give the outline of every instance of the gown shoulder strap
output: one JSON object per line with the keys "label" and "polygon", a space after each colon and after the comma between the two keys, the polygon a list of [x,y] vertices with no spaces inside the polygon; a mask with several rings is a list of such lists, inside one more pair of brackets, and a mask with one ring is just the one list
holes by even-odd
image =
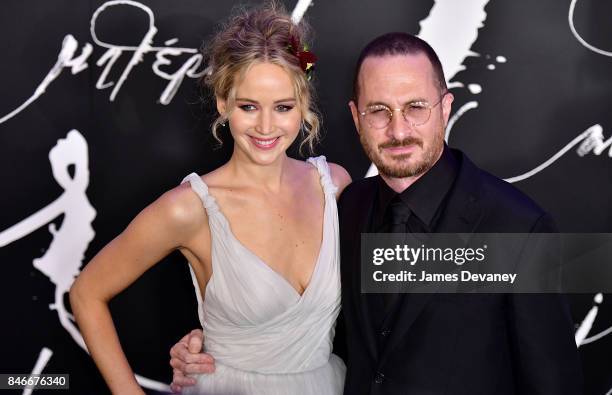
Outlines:
{"label": "gown shoulder strap", "polygon": [[218,207],[214,197],[209,194],[208,187],[198,174],[193,172],[183,179],[181,183],[189,182],[192,188],[200,198],[206,210],[209,215],[213,213],[218,211]]}
{"label": "gown shoulder strap", "polygon": [[330,169],[325,156],[322,155],[317,157],[310,157],[306,161],[316,167],[319,173],[322,186],[325,194],[330,194],[335,195],[338,189],[336,185],[335,186],[331,177]]}

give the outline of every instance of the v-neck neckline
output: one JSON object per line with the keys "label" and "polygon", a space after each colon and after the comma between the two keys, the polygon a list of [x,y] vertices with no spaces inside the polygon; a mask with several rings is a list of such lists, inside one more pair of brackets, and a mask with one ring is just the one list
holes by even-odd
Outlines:
{"label": "v-neck neckline", "polygon": [[321,240],[318,253],[312,269],[308,283],[301,294],[291,283],[290,281],[277,271],[275,270],[237,238],[232,230],[231,224],[218,205],[217,213],[224,221],[227,226],[229,234],[238,245],[251,256],[261,265],[278,277],[295,292],[299,299],[302,299],[310,288],[318,269],[325,238],[325,231],[328,218],[327,212],[328,204],[328,197],[322,185],[323,190],[324,200],[322,229],[321,234]]}

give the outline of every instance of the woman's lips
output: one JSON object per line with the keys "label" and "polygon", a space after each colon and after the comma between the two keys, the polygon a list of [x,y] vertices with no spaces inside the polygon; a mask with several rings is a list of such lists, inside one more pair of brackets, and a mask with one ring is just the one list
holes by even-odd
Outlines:
{"label": "woman's lips", "polygon": [[266,139],[257,138],[250,136],[251,141],[256,148],[264,150],[269,150],[275,147],[279,141],[279,137],[272,138]]}

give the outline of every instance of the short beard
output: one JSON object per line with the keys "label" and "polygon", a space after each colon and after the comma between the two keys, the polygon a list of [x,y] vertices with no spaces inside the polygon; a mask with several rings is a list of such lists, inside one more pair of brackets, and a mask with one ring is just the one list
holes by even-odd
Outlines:
{"label": "short beard", "polygon": [[381,144],[377,147],[373,147],[364,137],[364,133],[360,133],[360,141],[365,152],[368,157],[375,165],[381,175],[393,178],[405,178],[418,176],[429,170],[435,163],[440,154],[444,144],[444,130],[436,134],[429,149],[423,152],[423,160],[413,164],[408,164],[407,161],[411,156],[411,154],[394,155],[392,160],[396,163],[388,164],[383,162],[381,152],[384,148],[417,145],[423,149],[423,140],[410,136],[402,140],[393,139]]}

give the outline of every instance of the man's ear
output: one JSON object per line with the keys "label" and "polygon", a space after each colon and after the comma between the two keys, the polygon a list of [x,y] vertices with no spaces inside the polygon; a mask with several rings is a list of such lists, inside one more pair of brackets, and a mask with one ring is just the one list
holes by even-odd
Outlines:
{"label": "man's ear", "polygon": [[452,107],[452,102],[454,101],[454,97],[452,93],[448,92],[443,98],[441,104],[443,113],[444,125],[448,125],[448,122]]}
{"label": "man's ear", "polygon": [[359,110],[357,109],[357,105],[352,99],[349,103],[349,106],[353,120],[356,130],[358,134],[360,133],[359,120]]}
{"label": "man's ear", "polygon": [[227,112],[227,104],[226,100],[221,98],[218,96],[215,97],[216,101],[216,105],[218,113],[222,116],[225,116]]}

